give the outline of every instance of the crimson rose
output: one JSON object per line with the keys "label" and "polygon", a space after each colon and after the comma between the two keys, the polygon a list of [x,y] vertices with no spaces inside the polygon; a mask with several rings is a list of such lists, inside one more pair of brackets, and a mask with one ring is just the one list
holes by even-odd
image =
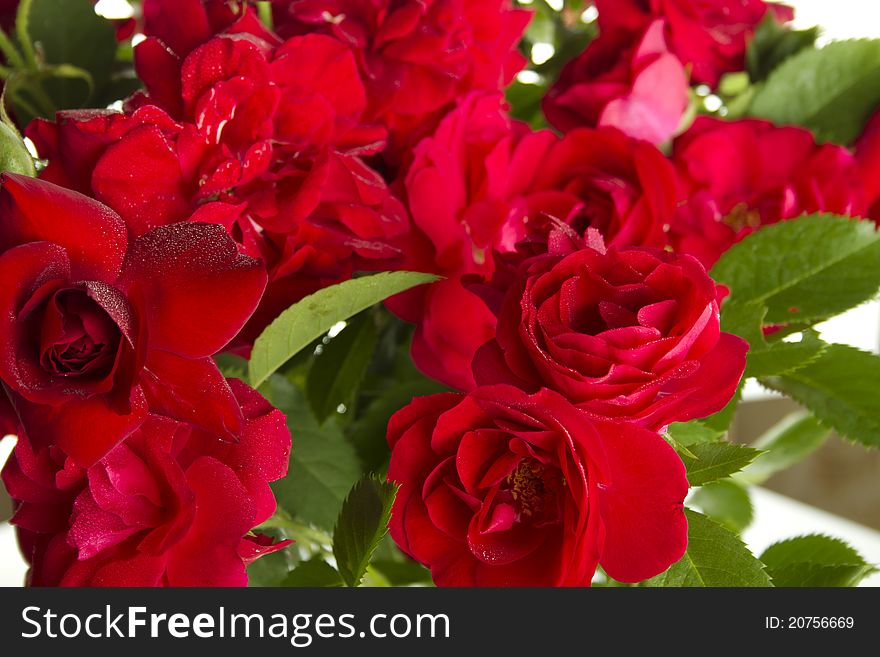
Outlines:
{"label": "crimson rose", "polygon": [[605,249],[597,235],[591,235],[591,246],[572,251],[572,236],[556,235],[551,240],[551,252],[523,261],[497,308],[498,314],[497,337],[478,350],[472,366],[477,384],[510,383],[529,391],[544,387],[559,391],[585,411],[600,417],[626,419],[657,431],[669,423],[706,416],[721,409],[731,399],[743,373],[748,344],[737,336],[720,332],[717,287],[694,258],[648,248]]}
{"label": "crimson rose", "polygon": [[123,221],[109,208],[80,194],[46,182],[11,174],[0,176],[0,377],[26,433],[36,442],[60,446],[83,468],[92,465],[145,421],[148,410],[202,426],[223,438],[235,439],[241,432],[242,412],[211,356],[223,348],[237,333],[254,310],[266,283],[259,261],[239,254],[233,241],[219,225],[185,223],[160,227],[130,241]]}
{"label": "crimson rose", "polygon": [[404,552],[430,568],[435,583],[441,586],[588,586],[599,563],[614,580],[636,582],[661,573],[682,556],[687,543],[687,526],[682,504],[688,487],[682,462],[660,435],[631,424],[592,419],[575,408],[556,392],[544,389],[531,396],[507,385],[479,388],[466,395],[444,394],[418,398],[393,416],[387,431],[392,453],[388,477],[400,484],[390,523],[391,535]]}
{"label": "crimson rose", "polygon": [[859,167],[853,155],[844,147],[832,144],[817,145],[811,132],[798,127],[777,127],[767,121],[755,120],[723,121],[701,116],[686,133],[675,141],[673,158],[685,187],[687,200],[679,209],[671,225],[670,240],[675,250],[694,255],[708,268],[733,244],[764,225],[814,212],[825,212],[862,217],[867,209],[867,199]]}
{"label": "crimson rose", "polygon": [[462,390],[474,386],[469,366],[477,349],[494,336],[495,317],[461,282],[462,276],[486,281],[495,271],[495,254],[509,254],[522,247],[532,253],[546,251],[549,232],[561,222],[582,235],[590,228],[598,229],[612,246],[648,245],[662,247],[667,243],[665,230],[677,208],[679,184],[673,166],[654,145],[630,138],[614,128],[576,129],[559,139],[547,131],[534,132],[506,115],[500,94],[471,94],[442,121],[435,134],[418,145],[403,185],[413,221],[404,268],[440,273],[447,279],[394,298],[388,305],[402,317],[417,324],[412,353],[415,363],[431,376]]}
{"label": "crimson rose", "polygon": [[392,242],[409,228],[406,209],[390,192],[381,176],[361,158],[383,145],[384,129],[362,123],[366,97],[353,54],[347,46],[325,35],[308,35],[283,41],[247,20],[248,14],[233,27],[243,31],[217,37],[195,48],[182,62],[155,39],[138,45],[138,64],[151,96],[131,98],[126,111],[60,112],[55,123],[36,121],[27,132],[49,163],[42,177],[92,195],[119,212],[135,234],[166,223],[189,220],[223,224],[247,254],[262,259],[269,274],[269,288],[242,341],[249,342],[281,311],[310,292],[351,276],[353,270],[388,268],[401,251]]}
{"label": "crimson rose", "polygon": [[528,211],[525,231],[529,242],[546,242],[549,232],[561,221],[583,237],[590,228],[599,231],[609,246],[644,246],[665,247],[667,243],[666,231],[679,202],[679,183],[674,168],[660,150],[648,142],[630,138],[615,128],[584,129],[579,127],[553,143],[534,165],[534,176],[524,193]]}
{"label": "crimson rose", "polygon": [[268,483],[286,475],[291,439],[282,413],[272,408],[260,395],[237,380],[228,381],[244,419],[240,442],[232,444],[190,425],[151,414],[137,430],[88,469],[81,468],[56,447],[42,447],[22,433],[13,455],[2,472],[3,481],[15,501],[16,511],[11,522],[17,526],[20,546],[31,566],[27,582],[34,586],[243,586],[247,584],[246,565],[258,557],[286,546],[287,541],[274,544],[265,536],[250,534],[252,528],[267,519],[275,511],[275,501]]}

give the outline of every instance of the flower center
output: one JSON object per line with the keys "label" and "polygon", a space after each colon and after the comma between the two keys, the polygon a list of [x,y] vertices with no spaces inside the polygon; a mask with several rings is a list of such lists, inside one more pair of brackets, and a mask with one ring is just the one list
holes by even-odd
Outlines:
{"label": "flower center", "polygon": [[527,518],[533,518],[545,515],[549,510],[558,490],[564,485],[562,478],[557,470],[546,467],[534,458],[523,458],[517,467],[507,478],[510,494],[520,513]]}
{"label": "flower center", "polygon": [[729,214],[722,219],[722,222],[728,226],[737,233],[745,228],[759,228],[761,225],[761,217],[758,211],[750,208],[746,203],[739,203],[733,208]]}
{"label": "flower center", "polygon": [[106,376],[111,371],[120,341],[120,329],[104,310],[82,289],[66,289],[57,293],[44,318],[41,334],[42,366],[54,375],[65,377],[87,375],[94,377]]}

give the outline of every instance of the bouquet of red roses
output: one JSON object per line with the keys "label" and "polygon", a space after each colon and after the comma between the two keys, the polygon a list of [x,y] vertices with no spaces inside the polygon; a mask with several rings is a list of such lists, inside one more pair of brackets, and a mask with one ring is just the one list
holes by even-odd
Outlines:
{"label": "bouquet of red roses", "polygon": [[[880,448],[880,356],[823,341],[815,325],[875,297],[880,280],[880,130],[871,117],[880,102],[880,41],[843,41],[816,48],[817,31],[790,28],[792,9],[760,0],[612,0],[518,3],[505,0],[143,0],[125,20],[108,21],[89,0],[22,0],[3,4],[0,46],[5,103],[0,139],[0,423],[18,442],[2,473],[32,585],[39,586],[336,585],[543,586],[850,586],[874,569],[843,540],[816,534],[785,538],[756,558],[738,536],[752,517],[747,488],[813,452],[831,434]],[[752,447],[729,441],[728,430],[747,378],[790,397],[804,409]]]}

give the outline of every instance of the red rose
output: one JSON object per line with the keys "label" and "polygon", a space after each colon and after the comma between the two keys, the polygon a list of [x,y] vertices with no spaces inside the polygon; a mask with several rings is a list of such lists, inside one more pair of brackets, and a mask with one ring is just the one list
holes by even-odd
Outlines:
{"label": "red rose", "polygon": [[759,0],[596,0],[601,32],[606,33],[639,33],[657,18],[663,19],[670,50],[686,65],[691,67],[694,81],[715,87],[723,73],[744,70],[747,43],[769,10],[781,22],[791,21],[794,16],[793,9],[784,5],[772,4]]}
{"label": "red rose", "polygon": [[430,376],[463,390],[474,386],[469,366],[475,351],[494,334],[494,318],[479,298],[461,285],[461,276],[471,274],[489,278],[494,268],[493,251],[510,252],[524,236],[528,209],[522,195],[536,174],[536,169],[554,138],[549,131],[533,133],[525,125],[513,123],[505,111],[501,94],[470,94],[442,121],[434,135],[418,144],[403,184],[413,223],[404,268],[440,273],[447,279],[391,299],[388,306],[405,319],[418,323],[412,353],[415,363]]}
{"label": "red rose", "polygon": [[643,32],[602,35],[591,43],[581,55],[566,65],[557,81],[549,90],[543,101],[543,109],[549,122],[563,132],[579,127],[614,126],[633,137],[659,144],[671,138],[679,128],[689,103],[688,81],[683,65],[666,47],[663,21],[659,20],[649,24]]}
{"label": "red rose", "polygon": [[604,249],[598,239],[590,246],[572,252],[569,240],[552,240],[550,253],[527,260],[519,268],[500,305],[496,339],[479,349],[472,365],[477,384],[510,383],[529,391],[544,386],[558,391],[582,409],[600,417],[626,419],[655,430],[673,422],[702,417],[718,411],[731,399],[743,373],[748,343],[736,336],[720,332],[716,286],[696,259],[650,248]]}
{"label": "red rose", "polygon": [[708,268],[733,244],[762,226],[808,213],[826,212],[855,216],[865,215],[867,203],[858,165],[850,152],[841,146],[831,144],[817,145],[810,131],[796,127],[776,127],[768,122],[756,120],[724,121],[703,117],[697,119],[691,129],[675,141],[673,158],[687,189],[687,202],[681,206],[671,226],[670,241],[676,250],[694,255]]}
{"label": "red rose", "polygon": [[667,243],[666,230],[677,208],[679,185],[674,168],[656,147],[646,142],[630,138],[614,128],[587,129],[579,128],[568,133],[549,148],[535,164],[535,176],[526,193],[529,219],[526,227],[530,241],[546,241],[549,232],[560,220],[582,236],[591,228],[599,230],[608,246],[649,246],[664,247]]}
{"label": "red rose", "polygon": [[283,36],[317,32],[331,35],[354,49],[367,87],[367,119],[380,122],[388,128],[393,149],[400,155],[420,137],[429,134],[443,115],[457,99],[472,91],[495,91],[510,82],[526,60],[514,49],[531,17],[531,12],[513,8],[510,0],[348,0],[274,0],[275,27]]}
{"label": "red rose", "polygon": [[[347,47],[327,36],[311,35],[271,44],[252,35],[238,34],[215,38],[195,49],[181,62],[143,59],[139,63],[152,62],[146,85],[156,98],[135,98],[127,112],[61,112],[56,123],[35,122],[28,131],[42,157],[49,158],[43,177],[88,192],[120,213],[135,235],[161,224],[189,220],[223,224],[247,254],[264,260],[270,281],[265,301],[242,337],[249,342],[284,308],[326,284],[350,277],[353,270],[389,268],[386,261],[401,255],[393,241],[408,229],[406,209],[389,191],[382,177],[359,157],[381,147],[385,130],[360,122],[366,101],[354,57]],[[176,91],[150,84],[150,80],[177,81]],[[160,102],[177,120],[148,102]],[[139,181],[134,194],[131,180]]]}
{"label": "red rose", "polygon": [[246,564],[258,557],[286,546],[287,541],[273,544],[264,537],[251,534],[251,529],[271,516],[276,504],[268,483],[286,475],[291,439],[282,413],[272,408],[260,395],[237,380],[228,381],[245,419],[239,443],[227,443],[190,425],[152,414],[125,442],[117,446],[91,467],[84,470],[54,447],[39,447],[23,433],[1,476],[17,507],[11,522],[17,526],[20,545],[31,566],[27,582],[35,586],[239,586],[247,585]]}
{"label": "red rose", "polygon": [[130,241],[123,221],[109,208],[78,193],[41,181],[6,173],[0,179],[0,315],[0,376],[24,428],[32,439],[62,447],[80,466],[89,467],[144,422],[147,410],[197,424],[219,435],[236,438],[241,430],[241,412],[227,384],[211,358],[233,338],[256,307],[266,282],[259,261],[238,254],[235,244],[220,226],[190,223],[161,227]]}
{"label": "red rose", "polygon": [[544,389],[531,396],[507,385],[479,388],[467,395],[444,394],[418,398],[391,418],[387,435],[392,451],[388,477],[400,484],[390,523],[391,535],[404,552],[429,567],[439,586],[589,586],[598,562],[613,579],[634,583],[661,573],[681,557],[687,545],[687,526],[682,504],[688,487],[682,462],[661,436],[634,425],[592,419],[577,410],[556,392]]}
{"label": "red rose", "polygon": [[417,324],[412,353],[416,364],[429,375],[461,390],[474,387],[469,366],[477,349],[494,336],[495,317],[461,282],[462,276],[487,281],[495,271],[495,254],[512,253],[523,240],[530,252],[546,251],[549,232],[561,221],[583,236],[589,228],[597,228],[612,245],[666,245],[665,230],[676,208],[678,184],[673,167],[658,149],[646,142],[635,140],[612,128],[574,130],[559,140],[548,131],[534,132],[507,117],[499,94],[474,94],[465,98],[441,123],[434,135],[418,144],[404,186],[414,225],[404,267],[443,274],[447,279],[394,298],[388,305],[404,318]]}

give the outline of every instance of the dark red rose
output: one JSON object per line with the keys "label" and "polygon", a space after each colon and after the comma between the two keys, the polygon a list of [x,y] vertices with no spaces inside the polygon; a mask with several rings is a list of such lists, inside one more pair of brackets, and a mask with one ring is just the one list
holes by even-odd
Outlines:
{"label": "dark red rose", "polygon": [[497,338],[479,349],[472,365],[477,384],[510,383],[529,391],[543,386],[559,391],[580,408],[596,416],[630,421],[657,431],[671,422],[691,420],[719,411],[731,399],[743,374],[748,343],[736,336],[720,332],[717,287],[693,257],[647,248],[605,249],[597,236],[590,245],[573,252],[570,240],[551,240],[551,252],[524,261],[498,307]]}
{"label": "dark red rose", "polygon": [[530,253],[546,251],[549,232],[561,222],[583,236],[589,227],[598,229],[612,245],[666,246],[666,229],[676,209],[678,185],[674,169],[660,151],[646,142],[635,140],[612,128],[574,130],[559,140],[548,131],[534,132],[507,117],[500,94],[470,94],[441,123],[434,135],[418,144],[404,182],[405,195],[414,223],[403,268],[435,272],[447,278],[392,299],[389,305],[400,316],[417,324],[412,358],[423,371],[449,385],[466,390],[474,386],[469,366],[477,349],[494,336],[495,317],[461,281],[462,277],[487,281],[495,271],[496,254],[510,254],[525,242]]}
{"label": "dark red rose", "polygon": [[[401,256],[395,240],[408,230],[408,216],[402,204],[390,193],[383,178],[360,157],[382,146],[385,130],[361,123],[366,100],[354,58],[348,47],[327,36],[309,35],[271,44],[250,34],[217,37],[194,49],[181,63],[172,59],[165,68],[156,63],[159,81],[177,80],[176,91],[146,82],[153,98],[134,98],[127,112],[61,112],[55,123],[35,122],[28,133],[49,163],[42,176],[91,194],[120,213],[134,234],[168,223],[189,220],[223,224],[240,245],[243,253],[263,259],[271,280],[265,301],[241,338],[247,343],[284,308],[326,284],[349,278],[354,270],[391,268],[387,261]],[[166,111],[147,103],[159,102]]]}
{"label": "dark red rose", "polygon": [[687,202],[681,206],[671,226],[670,241],[676,250],[694,255],[708,268],[733,244],[762,226],[814,212],[827,212],[860,217],[867,211],[867,200],[858,164],[852,154],[842,146],[830,144],[817,145],[810,131],[796,127],[776,127],[768,122],[756,120],[723,121],[701,116],[689,131],[676,140],[673,158],[687,191]]}
{"label": "dark red rose", "polygon": [[260,395],[237,380],[229,381],[244,420],[239,443],[229,443],[188,424],[151,414],[134,433],[86,470],[55,447],[40,447],[23,434],[1,476],[16,505],[12,523],[17,526],[20,547],[31,566],[27,583],[35,586],[246,586],[246,565],[258,557],[281,548],[290,542],[274,543],[250,531],[275,511],[275,501],[268,483],[286,475],[291,439],[282,413],[272,408]]}
{"label": "dark red rose", "polygon": [[2,174],[0,204],[0,376],[24,428],[34,441],[59,446],[84,468],[95,462],[144,422],[148,410],[197,424],[221,436],[236,438],[241,431],[241,410],[211,357],[233,338],[254,310],[266,283],[259,261],[239,254],[233,241],[220,226],[196,223],[169,224],[130,241],[123,221],[110,208],[80,194],[49,183],[11,174]]}
{"label": "dark red rose", "polygon": [[510,82],[526,61],[515,48],[531,16],[531,12],[514,8],[510,0],[305,0],[274,0],[275,27],[283,36],[316,32],[331,35],[354,49],[367,87],[368,106],[367,119],[381,123],[388,129],[393,150],[400,156],[421,137],[427,135],[457,99],[472,91],[495,91]]}
{"label": "dark red rose", "polygon": [[880,220],[880,112],[877,112],[869,121],[855,145],[855,153],[865,186],[867,203],[869,207],[868,215],[875,220]]}
{"label": "dark red rose", "polygon": [[684,64],[690,67],[693,80],[714,87],[724,73],[744,70],[747,43],[769,10],[781,22],[791,21],[795,14],[789,6],[768,3],[763,0],[596,0],[601,31],[605,34],[638,33],[657,18],[665,20],[665,31],[670,49]]}
{"label": "dark red rose", "polygon": [[528,209],[522,193],[535,177],[537,167],[555,137],[548,131],[533,133],[526,126],[512,122],[506,112],[501,94],[470,94],[442,121],[434,135],[418,144],[403,184],[413,223],[402,268],[439,273],[446,277],[443,281],[414,290],[391,300],[388,306],[405,319],[418,323],[412,353],[415,363],[430,376],[463,390],[474,386],[468,366],[477,348],[494,335],[494,318],[478,297],[462,286],[460,277],[471,274],[484,278],[490,276],[494,268],[493,251],[510,252],[524,236]]}
{"label": "dark red rose", "polygon": [[613,126],[633,137],[659,144],[672,138],[682,122],[689,103],[688,81],[683,65],[667,48],[664,36],[664,22],[659,20],[649,24],[643,32],[602,35],[591,43],[583,53],[565,66],[558,80],[549,90],[543,101],[543,109],[548,121],[555,127],[564,132],[580,127]]}
{"label": "dark red rose", "polygon": [[401,486],[393,507],[390,534],[405,553],[430,568],[435,582],[441,586],[589,586],[598,563],[616,581],[637,582],[660,573],[681,557],[687,545],[687,528],[682,506],[688,487],[682,462],[661,436],[632,424],[593,419],[577,410],[558,393],[544,389],[531,396],[510,386],[490,386],[462,395],[451,393],[418,398],[391,418],[387,438],[392,451],[388,477]]}

